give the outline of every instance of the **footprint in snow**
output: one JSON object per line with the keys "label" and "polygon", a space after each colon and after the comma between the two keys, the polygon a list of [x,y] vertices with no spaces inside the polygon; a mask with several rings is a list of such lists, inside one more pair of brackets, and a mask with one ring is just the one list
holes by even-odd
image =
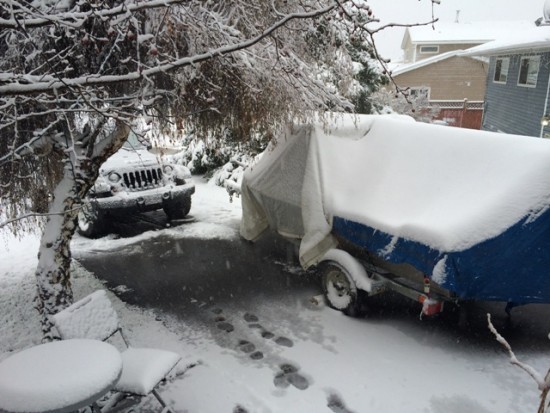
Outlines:
{"label": "footprint in snow", "polygon": [[274,337],[274,334],[268,331],[263,331],[261,334],[262,337],[266,339],[270,339]]}
{"label": "footprint in snow", "polygon": [[327,401],[327,406],[335,413],[353,413],[353,412],[347,409],[344,403],[340,397],[338,395],[334,394],[330,394]]}
{"label": "footprint in snow", "polygon": [[241,351],[245,353],[252,353],[256,348],[256,346],[252,343],[248,341],[244,340],[240,340],[238,346]]}
{"label": "footprint in snow", "polygon": [[[263,328],[261,324],[258,323],[259,319],[256,315],[249,313],[245,313],[243,319],[250,324],[247,326],[252,329],[258,329],[262,330],[261,332],[261,336],[266,339],[271,339],[275,337],[275,334]],[[275,342],[279,345],[287,347],[293,347],[293,341],[290,339],[282,336],[275,338]]]}
{"label": "footprint in snow", "polygon": [[309,387],[309,383],[307,379],[298,372],[298,368],[290,364],[281,364],[280,367],[280,372],[277,373],[274,378],[274,385],[279,388],[286,388],[291,385],[295,387],[300,390],[305,390]]}
{"label": "footprint in snow", "polygon": [[256,315],[248,313],[245,313],[244,316],[244,320],[249,323],[255,323],[259,321],[258,317]]}
{"label": "footprint in snow", "polygon": [[249,353],[249,357],[253,360],[258,360],[263,359],[264,355],[261,351],[256,351],[256,346],[252,343],[246,340],[240,340],[238,344],[238,349],[245,353]]}
{"label": "footprint in snow", "polygon": [[293,345],[293,341],[285,337],[279,337],[275,339],[275,341],[276,343],[282,346],[288,347],[292,347]]}
{"label": "footprint in snow", "polygon": [[234,326],[227,322],[223,321],[217,323],[217,327],[222,330],[226,331],[228,333],[234,331]]}
{"label": "footprint in snow", "polygon": [[222,315],[223,311],[221,308],[215,308],[210,311],[216,315],[214,319],[218,328],[227,332],[228,333],[234,331],[234,327],[231,323],[227,322],[225,316]]}

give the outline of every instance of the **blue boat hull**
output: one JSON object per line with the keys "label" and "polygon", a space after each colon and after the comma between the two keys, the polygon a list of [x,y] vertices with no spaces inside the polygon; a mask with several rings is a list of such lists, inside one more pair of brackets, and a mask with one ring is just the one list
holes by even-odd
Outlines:
{"label": "blue boat hull", "polygon": [[393,236],[362,224],[338,217],[333,219],[333,233],[356,246],[395,264],[407,263],[431,278],[437,264],[444,259],[443,276],[438,284],[461,300],[502,301],[518,305],[532,303],[550,303],[550,211],[546,211],[534,220],[526,218],[514,225],[498,236],[475,245],[468,249],[456,252],[438,251],[420,243],[400,238],[392,242]]}

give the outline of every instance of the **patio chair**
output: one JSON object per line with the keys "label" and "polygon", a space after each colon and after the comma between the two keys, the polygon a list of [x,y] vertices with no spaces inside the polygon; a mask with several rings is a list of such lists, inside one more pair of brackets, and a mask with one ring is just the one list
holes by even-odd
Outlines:
{"label": "patio chair", "polygon": [[112,337],[118,332],[124,344],[125,349],[121,352],[123,364],[122,374],[118,382],[112,390],[117,392],[142,396],[152,393],[162,406],[162,413],[173,412],[155,388],[168,374],[174,368],[181,358],[179,354],[169,351],[151,348],[135,348],[131,346],[122,331],[117,314],[104,290],[98,290],[80,300],[53,316],[53,321],[62,339],[85,338],[106,341]]}

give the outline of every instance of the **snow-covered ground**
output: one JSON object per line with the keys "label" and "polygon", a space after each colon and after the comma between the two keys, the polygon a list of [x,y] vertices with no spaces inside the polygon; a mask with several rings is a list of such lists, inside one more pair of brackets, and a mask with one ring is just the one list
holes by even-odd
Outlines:
{"label": "snow-covered ground", "polygon": [[[172,380],[161,386],[161,392],[177,412],[200,413],[245,412],[256,413],[337,413],[386,412],[437,413],[535,412],[539,401],[536,386],[527,375],[509,364],[498,343],[485,340],[457,340],[456,335],[425,322],[378,317],[352,319],[322,305],[304,306],[288,320],[281,311],[281,320],[269,319],[274,336],[261,336],[262,330],[254,327],[267,321],[250,314],[217,314],[231,318],[236,333],[241,329],[258,336],[253,342],[237,343],[232,347],[220,344],[207,329],[177,320],[166,314],[127,305],[114,294],[109,293],[131,342],[137,346],[153,346],[178,352],[183,357]],[[40,328],[32,304],[34,289],[33,273],[38,245],[37,236],[26,236],[18,241],[9,237],[0,238],[3,247],[0,251],[0,361],[21,349],[40,343]],[[192,210],[196,222],[179,227],[147,232],[134,238],[118,239],[111,237],[93,241],[75,237],[72,249],[100,252],[162,235],[173,237],[209,237],[228,240],[237,239],[240,214],[240,200],[230,203],[224,190],[195,177],[197,187]],[[105,286],[76,262],[72,274],[76,299]],[[544,373],[550,365],[550,340],[544,348],[522,348],[517,351],[519,357]],[[137,410],[150,411],[157,408],[155,400],[149,397]],[[252,356],[259,350],[264,357]],[[288,325],[298,322],[300,329]]]}

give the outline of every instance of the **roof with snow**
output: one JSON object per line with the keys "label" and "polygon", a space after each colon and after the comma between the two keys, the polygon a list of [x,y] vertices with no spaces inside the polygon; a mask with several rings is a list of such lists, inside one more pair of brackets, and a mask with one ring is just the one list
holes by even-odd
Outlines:
{"label": "roof with snow", "polygon": [[472,44],[485,43],[499,38],[510,33],[513,26],[518,32],[535,26],[534,22],[524,21],[478,21],[480,22],[461,23],[437,22],[433,25],[417,26],[407,28],[401,46],[404,49],[409,39],[412,44],[425,44],[429,43],[448,44]]}
{"label": "roof with snow", "polygon": [[407,64],[397,65],[392,71],[392,76],[397,76],[432,64],[437,63],[456,56],[460,57],[464,55],[465,51],[461,50],[454,50],[445,53],[439,54],[429,58],[424,59],[411,63]]}
{"label": "roof with snow", "polygon": [[522,52],[528,50],[536,51],[539,50],[550,50],[550,25],[542,25],[528,28],[524,30],[520,31],[509,32],[493,41],[474,47],[463,52],[464,56],[486,56]]}

